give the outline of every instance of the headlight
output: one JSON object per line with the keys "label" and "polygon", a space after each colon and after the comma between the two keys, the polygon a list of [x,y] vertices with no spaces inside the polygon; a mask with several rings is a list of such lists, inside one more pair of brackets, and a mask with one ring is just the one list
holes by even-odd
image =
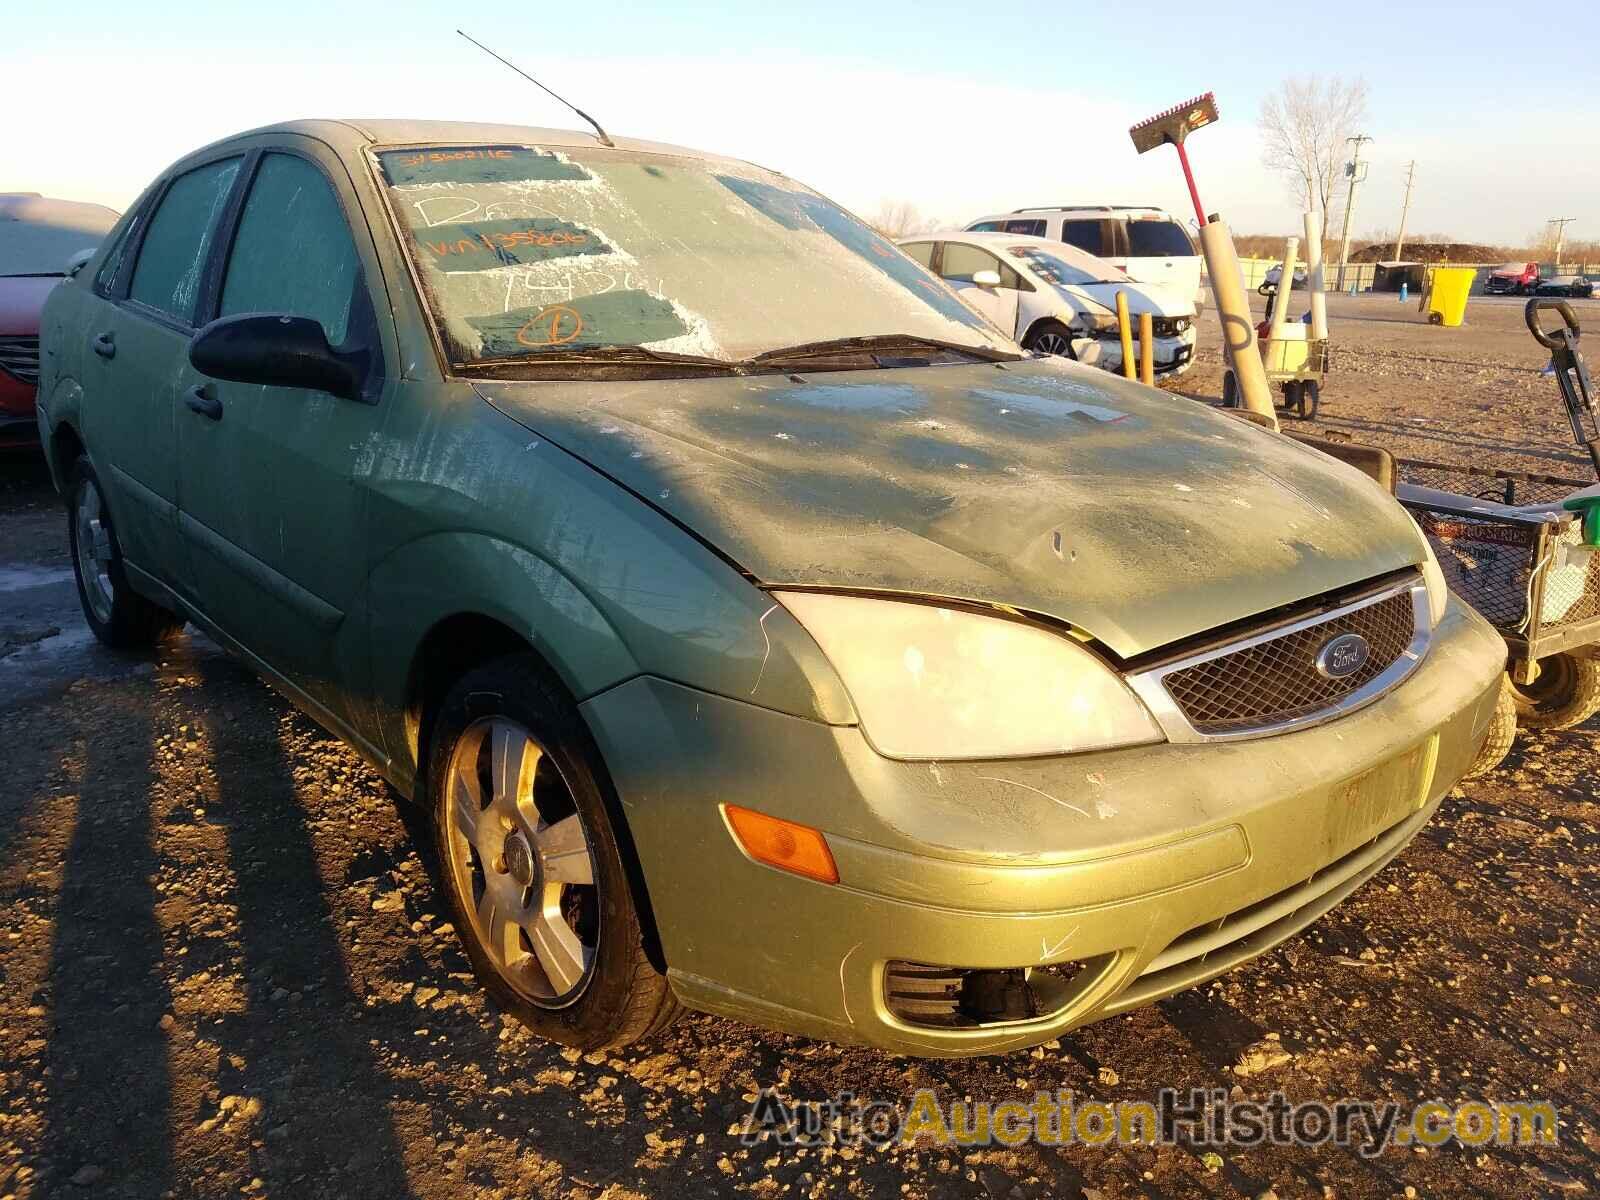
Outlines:
{"label": "headlight", "polygon": [[885,756],[906,759],[996,758],[1071,753],[1161,741],[1161,734],[1150,714],[1118,675],[1087,650],[1063,637],[1024,623],[922,604],[822,593],[779,592],[774,595],[811,634],[835,668],[854,702],[867,738]]}
{"label": "headlight", "polygon": [[1443,618],[1449,597],[1448,587],[1444,574],[1431,545],[1426,536],[1420,534],[1425,554],[1422,570],[1428,595],[1430,618],[1430,627],[1436,627]]}

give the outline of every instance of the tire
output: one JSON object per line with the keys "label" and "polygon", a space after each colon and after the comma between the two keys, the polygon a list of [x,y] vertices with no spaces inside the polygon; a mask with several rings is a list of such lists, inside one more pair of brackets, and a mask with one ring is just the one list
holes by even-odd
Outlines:
{"label": "tire", "polygon": [[1581,724],[1600,709],[1600,661],[1566,652],[1539,659],[1540,673],[1530,685],[1522,685],[1512,682],[1511,687],[1519,721],[1530,728],[1565,729]]}
{"label": "tire", "polygon": [[1508,754],[1515,739],[1518,715],[1511,682],[1508,675],[1502,683],[1486,739],[1464,777],[1475,778],[1485,775],[1496,769]]}
{"label": "tire", "polygon": [[[681,1012],[666,979],[651,963],[614,811],[620,814],[599,752],[573,703],[538,658],[530,654],[498,659],[463,676],[442,700],[427,754],[427,797],[442,880],[459,939],[478,978],[495,1003],[542,1037],[587,1051],[622,1046],[663,1031]],[[525,763],[522,771],[505,771],[501,763]]]}
{"label": "tire", "polygon": [[1076,356],[1072,348],[1070,330],[1060,322],[1046,320],[1036,323],[1029,331],[1023,343],[1024,349],[1040,353],[1063,357],[1076,361]]}
{"label": "tire", "polygon": [[101,485],[87,456],[80,456],[71,467],[67,497],[68,532],[73,569],[82,611],[93,634],[102,643],[118,650],[149,649],[181,629],[185,619],[138,594],[128,582],[120,546]]}
{"label": "tire", "polygon": [[1300,418],[1308,420],[1317,418],[1320,402],[1320,383],[1315,380],[1308,380],[1303,382],[1302,386],[1300,406]]}
{"label": "tire", "polygon": [[1287,415],[1296,416],[1300,415],[1302,400],[1302,386],[1300,382],[1295,380],[1289,380],[1283,384],[1282,392],[1283,398],[1282,411]]}
{"label": "tire", "polygon": [[1437,311],[1433,311],[1428,314],[1428,324],[1437,326],[1443,324],[1443,314]]}
{"label": "tire", "polygon": [[1232,408],[1239,408],[1239,391],[1237,378],[1232,370],[1226,370],[1223,376],[1221,401],[1223,407]]}

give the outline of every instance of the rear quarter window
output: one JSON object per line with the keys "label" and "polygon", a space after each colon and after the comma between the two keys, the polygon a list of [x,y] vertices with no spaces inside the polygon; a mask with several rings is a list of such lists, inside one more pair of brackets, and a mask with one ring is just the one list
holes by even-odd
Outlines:
{"label": "rear quarter window", "polygon": [[1105,243],[1103,223],[1097,219],[1091,220],[1067,220],[1063,222],[1061,241],[1095,255],[1103,255],[1108,252]]}
{"label": "rear quarter window", "polygon": [[1156,219],[1135,219],[1127,221],[1127,234],[1130,257],[1157,257],[1194,256],[1195,250],[1182,226],[1173,221]]}

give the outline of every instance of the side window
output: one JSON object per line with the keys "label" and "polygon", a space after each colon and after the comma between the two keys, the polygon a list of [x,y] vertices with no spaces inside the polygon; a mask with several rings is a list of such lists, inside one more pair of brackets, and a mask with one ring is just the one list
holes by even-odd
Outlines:
{"label": "side window", "polygon": [[964,243],[948,242],[944,246],[941,276],[946,280],[957,283],[972,283],[974,274],[987,270],[1001,272],[1001,264],[995,256],[986,251]]}
{"label": "side window", "polygon": [[1018,234],[1042,237],[1046,236],[1046,221],[1042,219],[1016,219],[1003,222],[1002,231],[1012,234]]}
{"label": "side window", "polygon": [[128,249],[134,240],[148,210],[147,205],[139,211],[132,213],[122,222],[115,239],[94,278],[93,291],[102,296],[109,296],[115,284],[116,279],[127,256]]}
{"label": "side window", "polygon": [[995,232],[999,231],[1002,223],[998,221],[980,221],[969,226],[966,231],[971,232]]}
{"label": "side window", "polygon": [[129,298],[187,321],[192,319],[207,253],[214,234],[216,220],[226,202],[241,161],[237,157],[199,167],[177,178],[169,187],[152,217],[138,255],[129,291]]}
{"label": "side window", "polygon": [[1063,224],[1061,241],[1095,255],[1102,255],[1108,252],[1103,235],[1103,223],[1098,220],[1065,220]]}
{"label": "side window", "polygon": [[920,264],[925,267],[931,266],[934,243],[928,242],[907,244],[901,247],[903,251]]}
{"label": "side window", "polygon": [[221,295],[220,316],[248,313],[284,313],[319,320],[331,344],[338,346],[346,340],[356,288],[361,286],[359,261],[346,218],[329,183],[315,166],[296,156],[276,153],[263,156],[245,202],[227,265]]}

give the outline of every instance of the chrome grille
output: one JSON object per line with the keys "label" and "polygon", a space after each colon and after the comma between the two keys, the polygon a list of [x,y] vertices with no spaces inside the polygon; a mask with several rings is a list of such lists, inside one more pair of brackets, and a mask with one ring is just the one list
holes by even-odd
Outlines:
{"label": "chrome grille", "polygon": [[37,336],[0,336],[0,369],[25,383],[36,385],[39,377],[40,341]]}
{"label": "chrome grille", "polygon": [[[1171,740],[1188,741],[1256,735],[1313,723],[1368,702],[1404,678],[1420,658],[1427,641],[1427,599],[1420,581],[1410,581],[1333,609],[1131,677],[1130,682],[1152,708]],[[1344,634],[1358,634],[1368,642],[1367,660],[1350,675],[1332,678],[1317,670],[1317,655],[1331,640]]]}

